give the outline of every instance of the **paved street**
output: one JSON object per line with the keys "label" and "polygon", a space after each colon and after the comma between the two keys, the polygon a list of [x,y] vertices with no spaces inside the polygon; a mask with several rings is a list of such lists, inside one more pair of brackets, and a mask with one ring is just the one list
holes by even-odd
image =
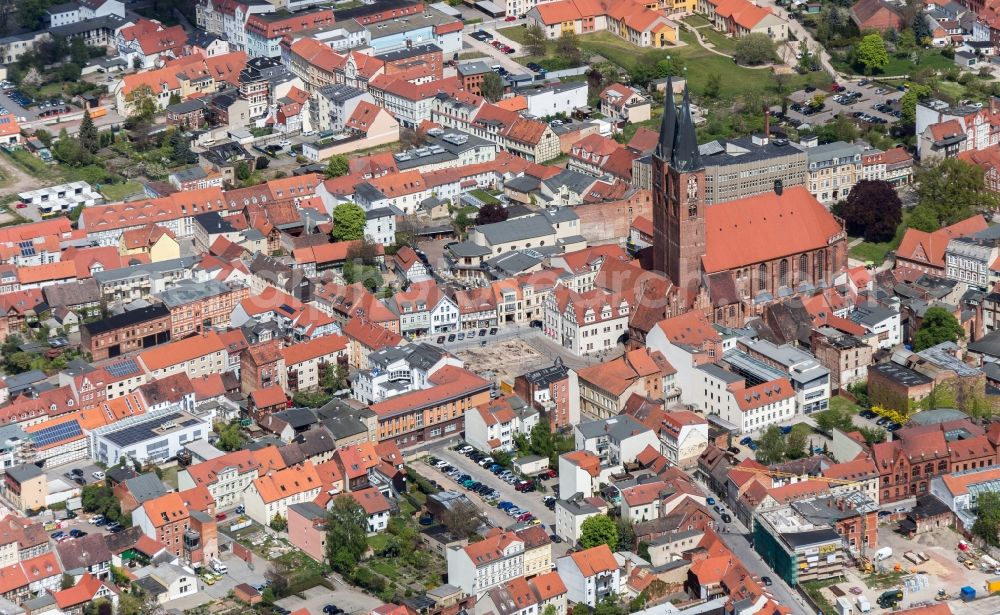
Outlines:
{"label": "paved street", "polygon": [[[500,492],[503,500],[510,501],[520,508],[529,511],[540,520],[546,530],[550,535],[554,532],[555,514],[544,507],[543,498],[547,495],[554,495],[550,489],[558,484],[556,479],[548,480],[544,483],[548,489],[547,493],[534,492],[522,493],[515,491],[514,487],[500,480],[490,472],[466,457],[448,448],[430,449],[429,453],[447,462],[461,471],[470,475],[473,479],[488,485]],[[464,493],[485,511],[490,521],[499,527],[508,527],[514,524],[513,520],[500,510],[486,505],[478,495],[463,488],[450,478],[424,462],[418,462],[419,471],[426,477],[435,480],[444,487]],[[553,559],[565,554],[569,547],[566,543],[553,543]]]}
{"label": "paved street", "polygon": [[[764,576],[768,576],[774,584],[764,589],[779,603],[791,607],[793,615],[812,615],[797,592],[792,589],[768,567],[753,549],[750,542],[751,533],[733,514],[731,523],[723,523],[718,512],[711,508],[711,513],[716,520],[719,531],[719,536],[736,557],[755,578],[759,579]],[[707,494],[711,494],[718,499],[717,495],[713,494],[704,483],[697,481],[702,490]]]}

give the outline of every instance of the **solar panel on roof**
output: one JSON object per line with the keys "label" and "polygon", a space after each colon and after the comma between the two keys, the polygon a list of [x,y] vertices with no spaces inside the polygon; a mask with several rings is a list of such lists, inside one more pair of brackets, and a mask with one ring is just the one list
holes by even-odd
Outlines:
{"label": "solar panel on roof", "polygon": [[36,255],[36,251],[34,245],[32,241],[23,241],[18,244],[21,250],[21,256],[32,256]]}
{"label": "solar panel on roof", "polygon": [[79,423],[75,420],[71,420],[55,426],[45,428],[33,433],[32,436],[36,446],[45,446],[54,443],[63,441],[73,437],[82,435],[82,431]]}
{"label": "solar panel on roof", "polygon": [[131,374],[139,372],[138,366],[134,359],[129,359],[112,365],[107,366],[105,369],[111,376],[118,378]]}

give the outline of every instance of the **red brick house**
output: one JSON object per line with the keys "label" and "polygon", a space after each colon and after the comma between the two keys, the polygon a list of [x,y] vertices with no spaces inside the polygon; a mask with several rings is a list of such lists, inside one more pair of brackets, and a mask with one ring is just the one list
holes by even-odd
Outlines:
{"label": "red brick house", "polygon": [[904,19],[897,11],[882,0],[859,0],[850,8],[850,15],[852,20],[862,32],[872,30],[883,32],[891,30],[900,31],[904,28]]}

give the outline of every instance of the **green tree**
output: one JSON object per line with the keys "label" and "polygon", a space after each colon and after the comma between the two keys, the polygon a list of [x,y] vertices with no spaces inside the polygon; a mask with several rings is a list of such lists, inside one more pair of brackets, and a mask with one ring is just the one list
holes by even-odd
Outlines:
{"label": "green tree", "polygon": [[582,55],[580,48],[578,36],[572,31],[568,31],[562,33],[556,42],[556,52],[559,57],[569,62],[572,66],[576,66],[581,63]]}
{"label": "green tree", "polygon": [[287,528],[287,520],[279,514],[276,513],[269,523],[271,529],[275,531],[285,531]]}
{"label": "green tree", "polygon": [[293,404],[298,407],[319,408],[326,404],[331,399],[330,395],[323,391],[296,391],[292,398]]}
{"label": "green tree", "polygon": [[374,292],[380,288],[384,287],[384,279],[378,267],[350,261],[344,264],[342,271],[342,275],[347,284],[361,283],[369,291]]}
{"label": "green tree", "polygon": [[870,74],[883,68],[889,63],[889,58],[884,41],[879,33],[873,33],[864,36],[855,48],[857,61],[863,66],[865,74]]}
{"label": "green tree", "polygon": [[986,187],[984,170],[979,166],[970,164],[956,158],[949,158],[932,167],[920,169],[916,174],[915,181],[918,200],[909,226],[929,232],[965,219],[977,213],[994,210],[997,204],[997,196]]}
{"label": "green tree", "polygon": [[773,61],[776,57],[773,40],[766,34],[757,32],[749,34],[739,39],[734,50],[734,57],[738,63],[745,65],[759,65]]}
{"label": "green tree", "polygon": [[355,241],[363,239],[366,220],[365,210],[355,203],[347,202],[337,205],[333,212],[333,221],[334,225],[331,235],[334,241]]}
{"label": "green tree", "polygon": [[844,220],[847,231],[853,236],[862,236],[867,242],[884,242],[892,239],[902,219],[902,204],[896,191],[889,183],[883,180],[860,180],[853,188],[845,201],[834,207],[834,212]]}
{"label": "green tree", "polygon": [[345,494],[335,498],[327,516],[326,547],[327,551],[326,555],[334,569],[341,573],[348,572],[354,569],[361,557],[367,549],[367,516],[364,510],[353,497]]}
{"label": "green tree", "polygon": [[709,74],[704,91],[704,95],[708,98],[712,99],[716,99],[720,96],[721,90],[721,77],[719,73],[713,72]]}
{"label": "green tree", "polygon": [[134,120],[148,120],[154,116],[157,110],[157,106],[155,96],[151,88],[147,85],[141,85],[130,92],[124,97],[129,110],[128,117]]}
{"label": "green tree", "polygon": [[915,351],[920,351],[943,342],[950,341],[954,342],[965,337],[965,331],[954,315],[942,307],[931,307],[926,311],[919,329],[913,337],[913,347]]}
{"label": "green tree", "polygon": [[853,414],[847,411],[832,407],[825,410],[821,411],[812,415],[819,429],[826,432],[830,432],[835,428],[844,431],[851,431],[855,429],[853,422]]}
{"label": "green tree", "polygon": [[75,585],[75,581],[73,576],[68,574],[64,573],[61,578],[60,585],[61,589],[65,590],[70,588]]}
{"label": "green tree", "polygon": [[491,71],[484,75],[483,79],[480,85],[480,92],[483,97],[490,102],[496,102],[502,98],[504,90],[504,85],[503,80],[498,73]]}
{"label": "green tree", "polygon": [[170,156],[172,163],[177,165],[192,164],[197,161],[197,155],[193,153],[190,147],[190,141],[180,130],[174,130],[170,137],[169,142],[171,150]]}
{"label": "green tree", "polygon": [[246,441],[237,422],[232,422],[224,424],[218,422],[213,426],[218,436],[218,440],[216,444],[221,450],[229,452],[242,449]]}
{"label": "green tree", "polygon": [[631,551],[636,548],[636,536],[633,524],[629,521],[621,517],[616,517],[615,519],[618,536],[618,544],[611,548],[616,551]]}
{"label": "green tree", "polygon": [[234,170],[235,178],[241,182],[245,182],[251,178],[253,171],[249,164],[245,161],[239,161],[236,165]]}
{"label": "green tree", "polygon": [[800,459],[809,455],[807,436],[810,430],[808,427],[802,424],[796,424],[786,438],[784,456],[789,459]]}
{"label": "green tree", "polygon": [[872,428],[861,426],[858,430],[866,443],[870,445],[886,441],[887,435],[885,430],[880,427]]}
{"label": "green tree", "polygon": [[343,155],[334,155],[329,160],[325,172],[326,176],[330,178],[340,177],[349,174],[349,162],[347,157]]}
{"label": "green tree", "polygon": [[979,537],[991,546],[1000,546],[1000,499],[1000,493],[994,492],[983,492],[978,495],[977,501],[976,518],[972,528],[972,533]]}
{"label": "green tree", "polygon": [[[88,109],[85,109],[79,129],[79,140],[83,148],[91,154],[96,153],[100,146],[98,131],[92,119]],[[78,38],[76,40],[82,40]]]}
{"label": "green tree", "polygon": [[545,33],[541,26],[537,24],[532,24],[525,29],[524,34],[524,42],[523,47],[529,55],[538,56],[542,56],[546,55],[548,42],[546,38]]}
{"label": "green tree", "polygon": [[19,25],[23,28],[29,30],[38,30],[41,26],[45,11],[48,7],[44,0],[22,0],[17,3],[17,14]]}
{"label": "green tree", "polygon": [[907,90],[900,99],[901,110],[901,123],[907,126],[915,126],[916,122],[916,108],[918,101],[922,100],[928,97],[932,94],[931,88],[925,85],[914,83],[907,83]]}
{"label": "green tree", "polygon": [[615,521],[610,517],[606,515],[596,515],[585,520],[581,526],[581,535],[579,541],[580,546],[585,549],[594,547],[605,543],[613,551],[617,549],[619,541],[618,530]]}
{"label": "green tree", "polygon": [[785,452],[785,443],[779,428],[775,425],[770,425],[758,442],[758,448],[755,452],[755,457],[757,461],[765,465],[768,465],[781,462],[784,458]]}

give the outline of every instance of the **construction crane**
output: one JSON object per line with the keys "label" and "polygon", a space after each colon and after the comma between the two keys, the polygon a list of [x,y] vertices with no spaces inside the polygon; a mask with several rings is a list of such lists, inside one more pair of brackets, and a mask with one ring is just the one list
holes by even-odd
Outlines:
{"label": "construction crane", "polygon": [[[742,471],[774,478],[802,478],[801,474],[779,471],[768,468],[740,467],[734,467],[729,471]],[[865,543],[864,539],[867,535],[867,514],[860,514],[862,538],[859,553],[862,572],[869,573],[874,571],[874,564],[865,554]],[[832,485],[843,486],[861,485],[863,481],[816,476],[808,476],[807,480],[823,481]],[[863,488],[857,489],[863,492]]]}

